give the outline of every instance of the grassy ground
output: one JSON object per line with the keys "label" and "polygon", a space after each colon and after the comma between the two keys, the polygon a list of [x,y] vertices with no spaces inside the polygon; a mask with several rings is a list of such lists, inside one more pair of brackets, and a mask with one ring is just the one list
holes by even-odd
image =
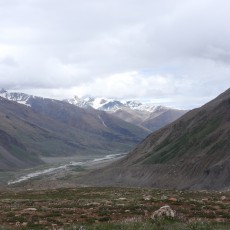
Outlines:
{"label": "grassy ground", "polygon": [[[165,230],[184,229],[199,229],[203,230],[210,229],[230,229],[230,192],[221,193],[219,192],[199,192],[179,191],[133,188],[88,188],[61,189],[34,191],[23,191],[19,192],[7,191],[0,192],[0,229],[73,229],[90,230],[125,229],[129,230],[138,229],[142,230],[155,229]],[[170,219],[152,220],[150,217],[152,213],[163,205],[169,205],[172,209],[176,211],[176,219]]]}

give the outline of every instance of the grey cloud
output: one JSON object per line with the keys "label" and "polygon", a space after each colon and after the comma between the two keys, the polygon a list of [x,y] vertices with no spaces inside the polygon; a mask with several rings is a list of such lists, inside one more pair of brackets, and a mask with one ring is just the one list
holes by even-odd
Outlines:
{"label": "grey cloud", "polygon": [[[6,0],[0,1],[0,84],[4,87],[39,91],[45,93],[41,89],[53,90],[62,88],[72,93],[74,88],[89,91],[93,94],[103,93],[110,96],[135,97],[135,92],[139,82],[133,79],[132,89],[123,87],[123,92],[111,88],[111,92],[95,89],[99,82],[106,82],[113,85],[111,76],[118,74],[127,78],[126,73],[134,71],[138,73],[139,79],[144,78],[143,84],[146,88],[141,96],[145,98],[171,98],[183,103],[180,98],[193,97],[195,102],[199,97],[205,98],[211,91],[215,95],[225,89],[230,83],[230,70],[229,66],[230,54],[230,32],[228,28],[230,5],[228,0],[217,1],[213,0],[192,1],[188,0],[164,0],[158,1],[146,0],[142,1],[136,0],[117,1],[109,0],[82,1],[78,0]],[[159,85],[155,76],[171,76],[169,83],[170,87]],[[146,87],[155,84],[159,88]]]}
{"label": "grey cloud", "polygon": [[6,57],[1,59],[0,60],[0,65],[9,66],[9,67],[13,67],[17,66],[17,62],[13,59],[15,58],[7,57]]}

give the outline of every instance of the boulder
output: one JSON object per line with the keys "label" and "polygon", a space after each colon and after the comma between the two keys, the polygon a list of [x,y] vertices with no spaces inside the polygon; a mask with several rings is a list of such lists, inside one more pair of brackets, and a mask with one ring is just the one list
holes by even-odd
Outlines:
{"label": "boulder", "polygon": [[170,208],[170,206],[166,205],[164,206],[163,206],[159,209],[154,212],[153,213],[151,216],[152,220],[153,219],[164,217],[169,217],[174,218],[176,213],[175,211]]}

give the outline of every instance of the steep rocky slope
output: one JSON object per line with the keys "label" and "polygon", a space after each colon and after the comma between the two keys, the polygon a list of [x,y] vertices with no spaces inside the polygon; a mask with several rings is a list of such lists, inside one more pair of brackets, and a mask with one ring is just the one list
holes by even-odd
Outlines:
{"label": "steep rocky slope", "polygon": [[192,110],[173,123],[150,135],[123,159],[106,168],[93,173],[84,178],[84,183],[99,185],[114,185],[141,186],[182,189],[230,189],[230,93],[230,88],[228,90],[210,102],[200,108]]}

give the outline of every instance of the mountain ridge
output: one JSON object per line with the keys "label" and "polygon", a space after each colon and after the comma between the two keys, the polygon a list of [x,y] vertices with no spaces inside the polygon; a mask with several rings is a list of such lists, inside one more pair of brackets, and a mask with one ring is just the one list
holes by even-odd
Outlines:
{"label": "mountain ridge", "polygon": [[90,97],[82,98],[76,96],[73,98],[64,100],[64,101],[82,108],[93,108],[99,110],[105,111],[112,114],[117,117],[127,122],[137,125],[150,131],[154,131],[161,128],[170,123],[174,121],[187,112],[187,110],[181,110],[160,105],[157,106],[153,104],[148,103],[144,104],[138,101],[120,101],[112,99]]}
{"label": "mountain ridge", "polygon": [[152,103],[147,103],[143,104],[142,102],[135,100],[121,100],[111,99],[100,97],[87,97],[79,98],[78,96],[74,96],[75,97],[71,99],[67,99],[63,100],[69,103],[73,104],[79,107],[85,108],[92,107],[92,108],[107,111],[115,111],[124,107],[129,108],[133,110],[144,111],[153,112],[153,111],[165,108],[170,108],[165,106],[159,105],[155,105]]}
{"label": "mountain ridge", "polygon": [[[147,132],[151,132],[161,128],[170,123],[174,121],[187,112],[189,110],[181,110],[160,105],[156,105],[148,103],[144,104],[136,100],[120,101],[112,99],[102,98],[86,97],[80,98],[77,96],[71,99],[66,99],[62,102],[66,102],[79,108],[85,109],[89,111],[93,109],[110,113],[116,117],[141,128],[147,131]],[[17,102],[28,106],[33,107],[34,101],[43,100],[61,101],[52,99],[39,97],[22,93],[12,92],[7,92],[4,88],[0,92],[0,96],[1,96],[9,100]]]}

